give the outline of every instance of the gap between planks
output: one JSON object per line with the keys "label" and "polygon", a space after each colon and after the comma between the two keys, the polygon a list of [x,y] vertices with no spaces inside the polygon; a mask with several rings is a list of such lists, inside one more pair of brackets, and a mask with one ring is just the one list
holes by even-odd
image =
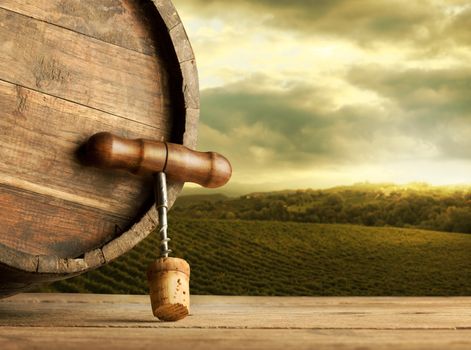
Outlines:
{"label": "gap between planks", "polygon": [[141,121],[132,119],[125,116],[116,114],[108,111],[91,106],[63,97],[42,91],[38,89],[7,80],[0,77],[0,83],[10,84],[20,88],[46,96],[66,102],[72,104],[82,107],[114,117],[127,121],[151,128],[157,131],[163,131],[158,126],[149,124]]}

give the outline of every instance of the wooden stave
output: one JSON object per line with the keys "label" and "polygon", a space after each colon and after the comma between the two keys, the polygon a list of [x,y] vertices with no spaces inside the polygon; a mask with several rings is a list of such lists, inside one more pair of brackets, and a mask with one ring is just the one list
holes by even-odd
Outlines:
{"label": "wooden stave", "polygon": [[[56,256],[36,255],[18,251],[0,243],[0,299],[28,290],[42,284],[73,277],[97,268],[112,261],[127,252],[154,231],[158,224],[158,215],[154,204],[143,217],[127,231],[101,247],[85,253],[79,258],[60,258]],[[174,50],[178,63],[182,81],[182,91],[185,114],[182,121],[181,144],[195,150],[197,139],[197,127],[200,109],[199,85],[194,53],[180,18],[171,0],[151,0],[164,23],[172,46],[169,50]],[[169,183],[169,206],[170,208],[183,188],[183,183]]]}

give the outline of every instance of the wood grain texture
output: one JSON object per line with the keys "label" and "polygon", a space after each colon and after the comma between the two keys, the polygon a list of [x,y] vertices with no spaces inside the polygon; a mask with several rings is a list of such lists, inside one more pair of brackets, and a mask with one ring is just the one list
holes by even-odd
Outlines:
{"label": "wood grain texture", "polygon": [[[192,308],[190,316],[177,323],[156,322],[149,307],[149,297],[145,295],[52,294],[20,294],[0,301],[0,326],[39,326],[47,322],[46,326],[91,327],[118,327],[125,324],[139,323],[142,327],[165,328],[199,328],[291,329],[386,329],[390,330],[407,329],[441,329],[445,330],[462,329],[471,329],[471,297],[261,297],[235,296],[192,296]],[[116,304],[120,307],[110,307]]]}
{"label": "wood grain texture", "polygon": [[[60,257],[75,257],[81,255],[85,252],[100,246],[99,242],[108,242],[128,229],[131,219],[126,219],[94,209],[66,201],[50,196],[39,196],[33,192],[19,190],[14,187],[0,185],[0,207],[1,237],[0,242],[21,251],[45,255],[54,255]],[[95,242],[95,247],[90,245]],[[75,215],[70,215],[71,211]]]}
{"label": "wood grain texture", "polygon": [[220,154],[215,152],[198,152],[182,145],[173,143],[145,139],[141,138],[137,139],[124,138],[108,132],[101,132],[93,135],[84,145],[81,157],[84,164],[104,169],[126,170],[136,174],[148,176],[153,173],[165,172],[168,178],[176,182],[192,182],[208,188],[216,188],[225,185],[230,179],[232,172],[232,167],[228,160]]}
{"label": "wood grain texture", "polygon": [[112,0],[1,0],[0,7],[42,21],[65,28],[108,43],[152,56],[157,56],[158,48],[153,39],[158,35],[153,25],[152,8],[146,1],[127,0],[123,1]]}
{"label": "wood grain texture", "polygon": [[69,328],[65,327],[47,328],[5,327],[0,330],[0,346],[5,350],[31,349],[64,350],[62,349],[81,350],[87,348],[100,350],[117,349],[156,349],[157,345],[159,350],[209,349],[228,350],[263,350],[267,349],[282,350],[290,349],[301,350],[376,350],[394,349],[399,350],[469,350],[471,346],[471,330],[357,330],[293,330],[283,329],[279,330],[241,329],[160,329],[138,328]]}
{"label": "wood grain texture", "polygon": [[170,127],[171,118],[170,114],[171,98],[166,83],[169,79],[161,58],[149,56],[102,42],[80,34],[0,8],[0,42],[2,42],[0,52],[0,80],[9,82],[128,119],[164,130]]}
{"label": "wood grain texture", "polygon": [[192,314],[183,320],[173,323],[160,322],[154,319],[149,307],[148,296],[105,295],[23,294],[0,301],[0,348],[5,349],[31,348],[48,349],[77,348],[87,345],[97,349],[124,348],[155,348],[157,342],[162,349],[181,349],[198,347],[224,349],[287,349],[464,349],[471,348],[471,298],[406,298],[284,297],[242,297],[192,296]]}
{"label": "wood grain texture", "polygon": [[[0,81],[0,108],[3,112],[0,122],[0,186],[17,189],[18,201],[3,191],[0,199],[5,209],[1,214],[5,224],[0,227],[0,242],[33,254],[51,254],[63,257],[73,257],[92,249],[125,231],[152,200],[152,185],[150,180],[119,173],[115,174],[86,168],[77,161],[76,152],[81,143],[96,130],[111,130],[118,128],[123,135],[155,137],[158,133],[155,128],[139,124],[53,97]],[[37,198],[29,197],[29,201],[24,201],[25,192],[34,193]],[[42,204],[54,202],[56,210]]]}
{"label": "wood grain texture", "polygon": [[0,109],[2,113],[0,120],[0,183],[13,186],[34,192],[52,196],[94,208],[105,210],[123,217],[132,217],[136,214],[135,206],[148,191],[149,182],[125,173],[115,173],[99,171],[83,167],[77,159],[76,150],[97,130],[116,130],[122,135],[128,137],[169,138],[169,130],[165,133],[155,128],[127,120],[57,98],[44,95],[35,91],[0,81]]}
{"label": "wood grain texture", "polygon": [[[88,0],[1,0],[0,5],[0,123],[0,186],[7,191],[15,190],[18,196],[36,194],[34,201],[53,203],[65,209],[90,210],[90,224],[95,223],[93,213],[103,215],[98,227],[83,236],[96,234],[94,240],[82,245],[76,237],[66,242],[68,254],[63,247],[35,247],[31,244],[11,242],[12,230],[9,239],[0,234],[0,251],[0,295],[15,293],[43,281],[62,279],[99,266],[120,256],[148,235],[157,225],[155,209],[149,201],[153,188],[148,181],[124,174],[108,173],[94,169],[80,168],[72,151],[91,134],[101,131],[111,131],[125,137],[170,140],[194,148],[196,143],[199,102],[195,62],[183,69],[190,47],[186,36],[183,43],[173,42],[170,32],[180,21],[171,1],[119,0],[92,1]],[[173,203],[183,184],[172,182],[169,186],[169,205]],[[129,231],[118,233],[107,223],[111,218],[125,221],[122,228],[129,227]],[[27,210],[20,215],[32,216],[35,212],[23,206]],[[57,226],[64,228],[69,224],[65,220]],[[44,222],[52,221],[50,215]]]}

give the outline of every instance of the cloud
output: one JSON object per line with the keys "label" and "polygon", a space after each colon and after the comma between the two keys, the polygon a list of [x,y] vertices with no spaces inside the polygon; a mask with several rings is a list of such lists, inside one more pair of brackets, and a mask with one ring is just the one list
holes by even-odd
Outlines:
{"label": "cloud", "polygon": [[347,165],[356,166],[369,163],[408,158],[411,149],[415,150],[414,154],[426,157],[434,154],[433,146],[426,144],[414,135],[403,134],[404,119],[393,117],[391,111],[380,106],[359,104],[344,105],[338,108],[330,102],[330,95],[321,88],[304,84],[294,84],[284,90],[271,91],[268,87],[272,82],[268,77],[256,76],[250,79],[227,86],[205,90],[202,94],[201,147],[223,149],[234,163],[236,170],[252,176],[257,173],[271,173],[280,169],[303,170],[318,168],[330,168]]}
{"label": "cloud", "polygon": [[[191,7],[195,11],[204,16],[211,17],[240,16],[243,22],[244,16],[251,17],[258,17],[261,25],[269,25],[273,27],[296,31],[305,35],[323,35],[346,38],[366,46],[379,42],[409,42],[414,45],[420,45],[430,53],[430,49],[440,50],[440,45],[452,45],[456,42],[471,44],[471,39],[469,35],[469,17],[471,9],[467,1],[461,0],[450,1],[426,0],[418,1],[396,0],[388,1],[366,0],[359,1],[343,0],[240,0],[229,3],[221,0],[180,0],[182,5]],[[260,28],[256,26],[252,29],[256,31]]]}
{"label": "cloud", "polygon": [[202,114],[200,128],[200,149],[222,150],[234,164],[234,181],[240,183],[276,184],[277,188],[298,187],[343,184],[349,181],[431,181],[435,183],[464,180],[462,170],[471,168],[471,117],[470,80],[471,40],[467,20],[471,14],[471,7],[462,1],[429,0],[415,1],[338,0],[314,1],[241,0],[233,2],[218,0],[174,0],[188,30],[197,56],[202,88]]}
{"label": "cloud", "polygon": [[471,67],[453,67],[446,69],[398,69],[394,70],[390,67],[372,66],[359,66],[351,69],[347,78],[350,82],[364,89],[372,90],[386,98],[400,102],[405,109],[412,110],[432,109],[432,111],[454,115],[471,112],[471,101],[469,97],[471,92]]}
{"label": "cloud", "polygon": [[[248,169],[263,168],[272,170],[286,166],[291,167],[304,167],[308,163],[314,163],[321,162],[323,158],[328,158],[335,150],[329,145],[330,141],[322,130],[330,129],[335,121],[325,118],[316,110],[310,110],[303,107],[305,99],[315,100],[319,92],[307,86],[296,86],[286,91],[272,91],[261,88],[261,84],[269,84],[267,78],[258,76],[247,80],[219,88],[209,89],[202,92],[202,122],[205,126],[213,131],[213,138],[217,135],[226,135],[225,141],[230,140],[229,145],[224,145],[224,149],[229,150],[233,159],[239,160],[240,166]],[[206,143],[214,143],[211,139],[204,138]]]}
{"label": "cloud", "polygon": [[347,76],[348,81],[362,89],[370,90],[382,97],[381,104],[350,103],[339,106],[331,101],[336,98],[329,90],[313,84],[293,83],[284,89],[272,89],[278,83],[263,75],[257,75],[246,80],[221,87],[209,89],[202,92],[201,147],[223,149],[234,163],[236,170],[250,177],[288,169],[292,170],[325,169],[339,167],[358,167],[370,164],[390,163],[404,161],[439,161],[455,159],[471,160],[471,103],[469,99],[471,74],[468,70],[451,70],[428,71],[420,70],[390,71],[375,67],[354,67]]}
{"label": "cloud", "polygon": [[348,76],[349,81],[360,88],[370,90],[390,101],[402,119],[397,125],[403,134],[427,144],[433,144],[436,150],[436,155],[441,159],[462,159],[471,160],[471,93],[471,69],[467,67],[431,70],[427,69],[418,69],[392,70],[377,66],[375,67],[357,67],[352,69]]}

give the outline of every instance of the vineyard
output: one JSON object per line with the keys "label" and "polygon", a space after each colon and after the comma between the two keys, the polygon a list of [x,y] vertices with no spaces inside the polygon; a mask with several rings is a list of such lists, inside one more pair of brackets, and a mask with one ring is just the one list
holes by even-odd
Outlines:
{"label": "vineyard", "polygon": [[[186,259],[191,264],[191,293],[199,294],[254,295],[471,295],[471,267],[469,256],[471,249],[471,235],[425,231],[413,229],[377,228],[349,225],[319,224],[263,221],[211,220],[174,218],[170,220],[173,255]],[[43,287],[41,291],[147,294],[146,271],[148,265],[156,256],[158,241],[153,233],[133,250],[104,267],[75,278]]]}

